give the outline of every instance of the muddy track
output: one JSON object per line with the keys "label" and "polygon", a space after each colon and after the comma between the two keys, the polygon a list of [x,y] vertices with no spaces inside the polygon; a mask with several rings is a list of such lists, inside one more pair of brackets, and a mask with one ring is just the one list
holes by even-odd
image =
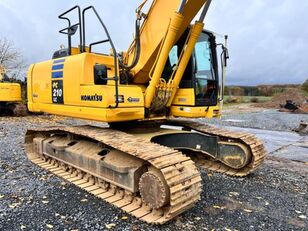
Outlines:
{"label": "muddy track", "polygon": [[190,130],[194,130],[205,134],[214,136],[218,136],[220,140],[224,140],[230,142],[239,143],[243,144],[248,147],[251,152],[251,159],[248,165],[241,169],[234,169],[228,166],[221,162],[216,161],[212,158],[208,158],[208,159],[197,162],[197,165],[199,165],[205,169],[225,174],[231,176],[243,177],[248,175],[262,165],[265,160],[267,153],[264,146],[262,142],[253,135],[251,134],[240,132],[235,132],[228,130],[219,128],[205,124],[196,122],[181,120],[169,120],[165,125],[171,125],[184,127],[186,129]]}
{"label": "muddy track", "polygon": [[[72,127],[60,126],[58,127],[53,127],[30,130],[27,133],[25,146],[28,157],[32,162],[81,188],[132,215],[139,219],[148,223],[158,224],[162,224],[168,221],[194,206],[196,202],[200,199],[201,189],[201,176],[194,163],[190,158],[173,149],[158,145],[123,132],[89,126],[80,126]],[[33,138],[38,137],[50,137],[50,136],[64,133],[79,139],[90,139],[96,145],[100,143],[121,151],[145,161],[160,171],[164,178],[170,190],[170,200],[168,204],[159,209],[152,209],[143,202],[139,193],[135,194],[129,192],[109,182],[102,183],[102,179],[98,179],[98,177],[75,166],[71,166],[67,167],[70,163],[64,163],[59,159],[42,156],[33,151]]]}

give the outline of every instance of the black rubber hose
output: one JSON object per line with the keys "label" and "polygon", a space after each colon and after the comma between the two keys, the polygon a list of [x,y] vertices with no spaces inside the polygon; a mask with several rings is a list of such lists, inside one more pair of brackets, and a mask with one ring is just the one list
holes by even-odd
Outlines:
{"label": "black rubber hose", "polygon": [[138,19],[137,18],[136,23],[135,29],[136,37],[135,42],[136,50],[132,64],[128,66],[123,63],[120,61],[119,63],[121,67],[127,70],[129,70],[133,68],[137,65],[138,61],[139,61],[141,48],[140,45],[140,20]]}

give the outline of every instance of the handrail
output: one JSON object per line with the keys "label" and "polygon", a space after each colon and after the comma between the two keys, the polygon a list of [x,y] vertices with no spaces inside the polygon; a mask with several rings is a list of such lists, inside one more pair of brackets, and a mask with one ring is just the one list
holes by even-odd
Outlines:
{"label": "handrail", "polygon": [[104,43],[109,42],[109,39],[104,39],[106,40],[103,40],[89,44],[89,50],[90,54],[92,50],[92,47],[99,44],[103,44]]}
{"label": "handrail", "polygon": [[[65,29],[71,28],[71,20],[67,17],[63,17],[67,14],[75,10],[76,8],[78,11],[78,15],[79,21],[78,23],[73,26],[75,26],[79,25],[80,43],[80,52],[82,52],[82,46],[81,48],[82,42],[82,31],[81,14],[81,10],[79,6],[77,5],[75,6],[58,16],[59,19],[67,20],[69,25],[69,27],[61,30],[58,32],[62,33]],[[69,53],[70,55],[71,53],[71,37],[68,33]]]}
{"label": "handrail", "polygon": [[[119,92],[118,88],[119,82],[118,72],[118,68],[117,53],[114,44],[108,31],[106,26],[94,7],[93,6],[89,6],[82,11],[82,17],[83,33],[83,37],[82,52],[85,52],[85,47],[86,41],[85,32],[86,28],[85,21],[85,14],[88,10],[92,10],[98,19],[104,30],[106,34],[108,39],[97,42],[98,44],[104,42],[102,41],[106,42],[108,41],[110,44],[113,52],[114,60],[115,76],[112,78],[106,78],[106,80],[114,80],[115,82],[115,106],[111,106],[110,104],[109,108],[117,108],[119,104]],[[95,42],[94,44],[90,44],[92,45],[96,45]]]}
{"label": "handrail", "polygon": [[[98,19],[104,30],[106,34],[108,39],[107,39],[92,43],[89,46],[89,52],[91,52],[93,46],[96,45],[107,42],[109,42],[111,46],[113,53],[114,60],[115,76],[112,78],[107,78],[104,80],[111,80],[115,81],[115,106],[109,106],[109,108],[117,108],[119,104],[119,92],[118,88],[119,84],[118,69],[118,64],[117,53],[114,44],[106,27],[103,21],[99,15],[94,7],[92,6],[87,7],[81,11],[81,8],[77,5],[59,15],[59,19],[67,20],[69,25],[68,27],[61,30],[59,32],[63,34],[67,34],[68,36],[69,55],[71,55],[71,46],[72,48],[70,29],[72,29],[72,27],[79,26],[80,39],[80,43],[79,50],[80,48],[80,53],[82,53],[86,52],[86,36],[85,32],[86,28],[85,17],[85,13],[90,10],[92,10]],[[71,25],[71,20],[65,15],[77,9],[78,11],[78,15],[79,21],[77,24]]]}

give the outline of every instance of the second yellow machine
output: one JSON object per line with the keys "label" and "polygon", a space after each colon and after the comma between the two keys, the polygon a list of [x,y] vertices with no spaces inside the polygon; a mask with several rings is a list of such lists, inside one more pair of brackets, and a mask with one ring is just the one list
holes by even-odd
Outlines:
{"label": "second yellow machine", "polygon": [[[137,8],[137,14],[135,38],[127,51],[118,53],[106,27],[94,7],[88,7],[83,10],[76,6],[60,15],[59,18],[68,21],[68,27],[60,31],[68,36],[68,48],[55,52],[51,60],[31,65],[28,74],[28,107],[31,112],[42,112],[109,123],[109,128],[86,126],[71,126],[51,127],[28,130],[26,137],[26,153],[33,162],[146,222],[160,224],[164,223],[190,208],[200,199],[201,187],[201,174],[196,166],[234,176],[246,176],[263,163],[266,154],[263,144],[252,135],[243,133],[236,133],[217,128],[191,120],[174,119],[178,117],[187,118],[212,118],[221,116],[223,89],[223,81],[228,55],[226,44],[216,44],[215,34],[204,29],[204,19],[212,1],[200,0],[153,0],[147,13],[142,12],[146,0]],[[107,35],[104,40],[88,42],[86,36],[88,25],[97,31],[101,30]],[[93,52],[96,45],[109,45],[112,51],[107,54]],[[89,12],[97,17],[100,27],[96,27],[86,21]],[[219,62],[216,49],[222,46],[221,65],[223,76],[219,77]],[[76,32],[79,36],[79,45],[72,47],[72,37]],[[74,12],[78,15],[78,21],[74,24],[68,16]],[[191,25],[192,21],[200,10],[200,18]]]}
{"label": "second yellow machine", "polygon": [[22,89],[21,84],[16,82],[12,82],[8,77],[7,75],[4,67],[0,65],[0,115],[9,115],[22,116],[27,114],[27,110],[26,106],[22,103]]}

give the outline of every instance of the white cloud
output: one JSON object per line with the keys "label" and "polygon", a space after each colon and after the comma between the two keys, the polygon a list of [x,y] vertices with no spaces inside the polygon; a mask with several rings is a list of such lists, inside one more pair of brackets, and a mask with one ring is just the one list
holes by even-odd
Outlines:
{"label": "white cloud", "polygon": [[[228,84],[236,84],[249,85],[263,83],[299,83],[304,81],[308,76],[307,54],[308,50],[307,40],[308,36],[307,24],[308,18],[306,11],[308,4],[308,0],[297,0],[296,4],[291,0],[273,0],[269,1],[261,0],[215,0],[212,5],[206,20],[206,28],[224,34],[229,34],[230,55]],[[66,43],[65,37],[58,34],[58,30],[66,25],[56,18],[60,13],[73,6],[79,4],[83,7],[90,5],[94,5],[102,16],[108,28],[118,50],[125,50],[130,44],[134,30],[135,9],[142,0],[127,1],[123,0],[86,1],[35,0],[0,0],[0,35],[14,41],[15,45],[21,49],[25,55],[26,60],[30,63],[49,59],[54,51],[58,49],[61,44]],[[89,27],[89,40],[102,38],[103,34],[101,30],[96,27],[93,20],[93,26]]]}

